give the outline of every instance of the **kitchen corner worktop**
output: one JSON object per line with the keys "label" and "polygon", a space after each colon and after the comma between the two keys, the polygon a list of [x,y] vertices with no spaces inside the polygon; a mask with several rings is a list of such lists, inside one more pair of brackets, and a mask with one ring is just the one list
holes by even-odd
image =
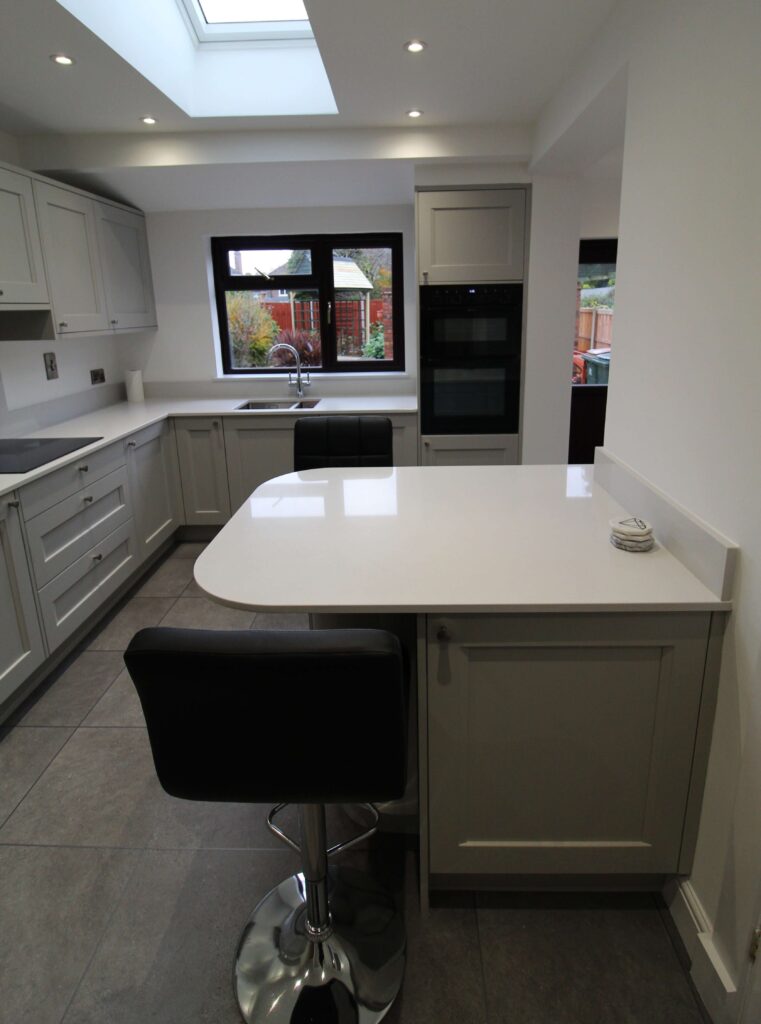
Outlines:
{"label": "kitchen corner worktop", "polygon": [[594,479],[593,466],[514,466],[414,467],[312,470],[280,476],[257,487],[194,564],[196,582],[211,599],[236,608],[327,613],[392,613],[459,614],[722,611],[730,608],[660,543],[649,553],[627,553],[609,543],[609,520],[627,513]]}
{"label": "kitchen corner worktop", "polygon": [[[168,417],[217,416],[251,418],[266,416],[304,416],[330,414],[413,414],[417,412],[417,400],[415,396],[387,396],[326,397],[319,399],[319,404],[313,409],[291,409],[246,411],[238,408],[247,398],[239,396],[234,398],[186,399],[148,399],[143,402],[121,402],[23,436],[34,438],[57,437],[87,437],[100,436],[101,440],[23,474],[0,474],[0,497],[55,470]],[[294,403],[299,400],[294,396],[273,396],[271,400],[285,400],[292,397]]]}

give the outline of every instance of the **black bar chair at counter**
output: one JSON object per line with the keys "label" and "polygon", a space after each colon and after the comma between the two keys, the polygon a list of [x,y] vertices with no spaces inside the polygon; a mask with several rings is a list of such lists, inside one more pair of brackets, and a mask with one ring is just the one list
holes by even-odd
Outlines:
{"label": "black bar chair at counter", "polygon": [[[401,647],[395,635],[379,630],[221,631],[152,628],[138,632],[125,653],[125,662],[141,699],[158,779],[168,794],[189,800],[252,803],[277,801],[267,820],[272,831],[301,854],[302,870],[281,882],[260,901],[241,935],[234,967],[234,988],[241,1014],[248,1024],[371,1024],[385,1015],[403,983],[406,945],[404,926],[392,897],[367,875],[344,867],[328,866],[328,857],[373,833],[378,816],[371,802],[398,799],[406,788],[406,686]],[[326,844],[325,807],[325,803],[364,803],[374,818],[373,828],[330,850]],[[300,842],[285,834],[274,820],[287,801],[299,804]]]}
{"label": "black bar chair at counter", "polygon": [[294,431],[294,471],[313,469],[348,467],[391,467],[393,463],[393,448],[392,425],[388,416],[351,416],[336,415],[302,417],[296,421]]}

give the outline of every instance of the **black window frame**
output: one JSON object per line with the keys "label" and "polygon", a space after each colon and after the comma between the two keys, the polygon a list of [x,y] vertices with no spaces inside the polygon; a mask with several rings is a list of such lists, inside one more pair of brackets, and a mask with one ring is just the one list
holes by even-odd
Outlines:
{"label": "black window frame", "polygon": [[[223,371],[225,375],[270,375],[283,373],[284,366],[240,368],[232,366],[227,317],[226,291],[272,291],[286,281],[289,289],[317,289],[320,308],[321,367],[308,367],[311,374],[374,373],[400,372],[405,370],[403,261],[403,236],[401,232],[384,233],[348,233],[297,235],[252,235],[211,237],[211,255]],[[392,360],[338,361],[335,318],[328,324],[328,303],[335,309],[332,250],[339,248],[369,248],[382,247],[391,249],[393,344]],[[312,254],[312,270],[310,274],[290,275],[286,278],[230,274],[228,252],[257,248],[292,249],[310,249]]]}

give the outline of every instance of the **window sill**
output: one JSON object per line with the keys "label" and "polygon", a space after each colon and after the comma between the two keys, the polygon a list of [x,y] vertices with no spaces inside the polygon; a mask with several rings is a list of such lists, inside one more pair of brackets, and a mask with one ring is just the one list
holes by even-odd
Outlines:
{"label": "window sill", "polygon": [[[313,382],[325,381],[382,379],[387,380],[399,380],[412,379],[407,371],[376,371],[370,372],[366,371],[358,373],[345,372],[335,373],[316,373]],[[211,380],[220,381],[256,381],[260,383],[267,380],[281,382],[288,379],[290,373],[286,372],[277,374],[269,373],[218,374]],[[302,371],[305,375],[307,370]]]}

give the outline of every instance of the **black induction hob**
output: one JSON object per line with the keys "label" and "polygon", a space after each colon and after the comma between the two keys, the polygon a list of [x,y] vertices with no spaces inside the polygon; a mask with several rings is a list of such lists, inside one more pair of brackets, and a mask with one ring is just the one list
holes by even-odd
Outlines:
{"label": "black induction hob", "polygon": [[57,459],[78,449],[102,439],[101,437],[72,437],[68,438],[50,438],[30,439],[20,438],[0,439],[0,474],[11,474],[24,473]]}

